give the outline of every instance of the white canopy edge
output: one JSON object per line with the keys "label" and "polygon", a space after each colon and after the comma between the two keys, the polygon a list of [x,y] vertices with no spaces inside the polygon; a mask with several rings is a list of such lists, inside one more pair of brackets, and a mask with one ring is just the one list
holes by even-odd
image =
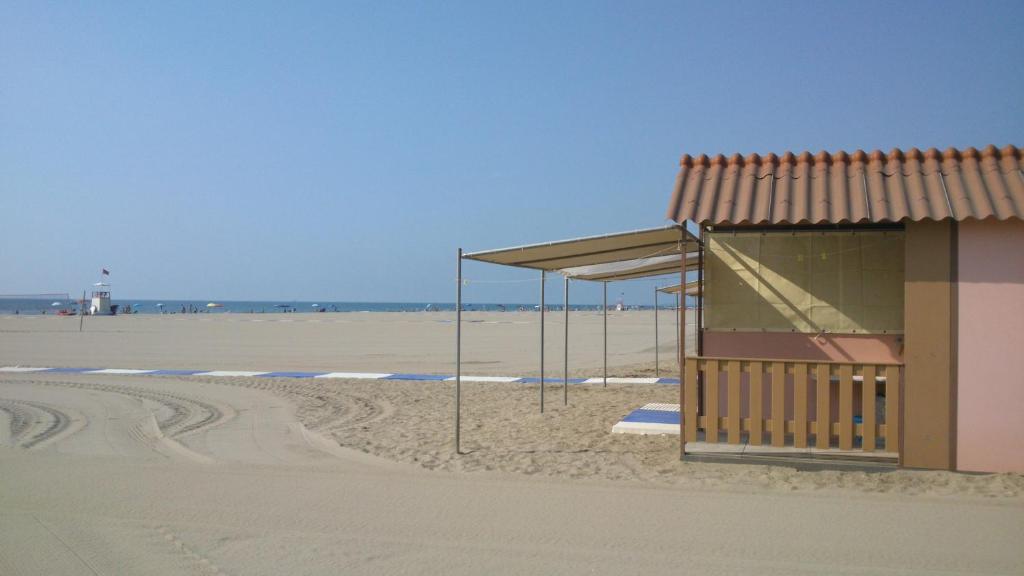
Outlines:
{"label": "white canopy edge", "polygon": [[[697,281],[686,282],[686,296],[699,296],[700,294],[699,286]],[[658,288],[658,291],[665,293],[679,293],[681,285],[679,283],[674,285]]]}
{"label": "white canopy edge", "polygon": [[682,253],[684,240],[695,244],[700,241],[680,224],[663,227],[595,236],[468,253],[462,256],[467,259],[554,272],[560,272],[565,269],[664,256]]}
{"label": "white canopy edge", "polygon": [[[563,269],[559,272],[569,277],[578,280],[601,281],[608,282],[673,274],[679,274],[681,266],[681,254],[676,254],[660,256],[585,266],[581,266]],[[687,257],[687,270],[696,269],[698,262],[698,257],[696,253],[689,253]]]}

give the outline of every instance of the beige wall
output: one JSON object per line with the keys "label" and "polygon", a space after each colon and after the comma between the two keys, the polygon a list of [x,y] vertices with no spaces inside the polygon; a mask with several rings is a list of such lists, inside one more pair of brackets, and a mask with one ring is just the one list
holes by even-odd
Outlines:
{"label": "beige wall", "polygon": [[901,333],[903,328],[904,237],[902,231],[861,231],[735,232],[708,233],[705,269],[705,328],[714,331],[729,330],[752,331],[855,334]]}
{"label": "beige wall", "polygon": [[959,225],[958,311],[957,406],[957,467],[962,470],[1024,472],[1024,222],[1014,220],[1003,222],[989,220],[965,222]]}

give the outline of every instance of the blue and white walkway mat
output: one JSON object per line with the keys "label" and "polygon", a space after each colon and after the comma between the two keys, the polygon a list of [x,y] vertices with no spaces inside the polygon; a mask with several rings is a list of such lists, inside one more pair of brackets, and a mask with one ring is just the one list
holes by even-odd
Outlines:
{"label": "blue and white walkway mat", "polygon": [[[213,371],[168,369],[81,368],[59,367],[37,367],[5,366],[0,368],[0,373],[71,373],[117,375],[186,376],[227,377],[305,378],[332,379],[363,379],[386,380],[431,381],[456,381],[455,376],[449,375],[402,373],[331,372],[272,371],[214,370]],[[462,375],[461,379],[466,382],[523,383],[538,383],[540,378],[528,377]],[[675,378],[634,378],[610,377],[606,381],[611,384],[678,384],[679,380]],[[604,377],[594,378],[573,378],[568,381],[573,384],[604,384]],[[561,383],[561,378],[549,378],[545,381],[554,384]]]}
{"label": "blue and white walkway mat", "polygon": [[650,403],[638,409],[634,410],[612,428],[612,433],[647,434],[669,434],[678,435],[680,427],[680,404]]}

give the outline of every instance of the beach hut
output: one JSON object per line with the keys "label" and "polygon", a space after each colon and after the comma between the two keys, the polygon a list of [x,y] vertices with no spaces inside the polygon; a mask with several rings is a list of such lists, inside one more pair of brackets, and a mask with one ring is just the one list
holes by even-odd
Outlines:
{"label": "beach hut", "polygon": [[1018,147],[983,149],[836,153],[683,157],[666,216],[677,223],[698,225],[701,254],[697,290],[702,296],[695,354],[686,354],[681,397],[681,457],[692,447],[739,445],[805,453],[882,455],[910,468],[1024,472],[1024,217],[1024,174]]}

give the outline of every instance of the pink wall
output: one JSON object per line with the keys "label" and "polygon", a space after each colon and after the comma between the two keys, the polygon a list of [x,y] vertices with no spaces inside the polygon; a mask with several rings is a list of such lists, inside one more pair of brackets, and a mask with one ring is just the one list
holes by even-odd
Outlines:
{"label": "pink wall", "polygon": [[902,335],[870,335],[828,334],[820,335],[800,333],[726,332],[704,332],[704,356],[715,356],[748,358],[825,360],[863,362],[902,362]]}
{"label": "pink wall", "polygon": [[1024,472],[1024,222],[1013,220],[1002,222],[988,220],[959,223],[958,251],[957,466],[959,470]]}

